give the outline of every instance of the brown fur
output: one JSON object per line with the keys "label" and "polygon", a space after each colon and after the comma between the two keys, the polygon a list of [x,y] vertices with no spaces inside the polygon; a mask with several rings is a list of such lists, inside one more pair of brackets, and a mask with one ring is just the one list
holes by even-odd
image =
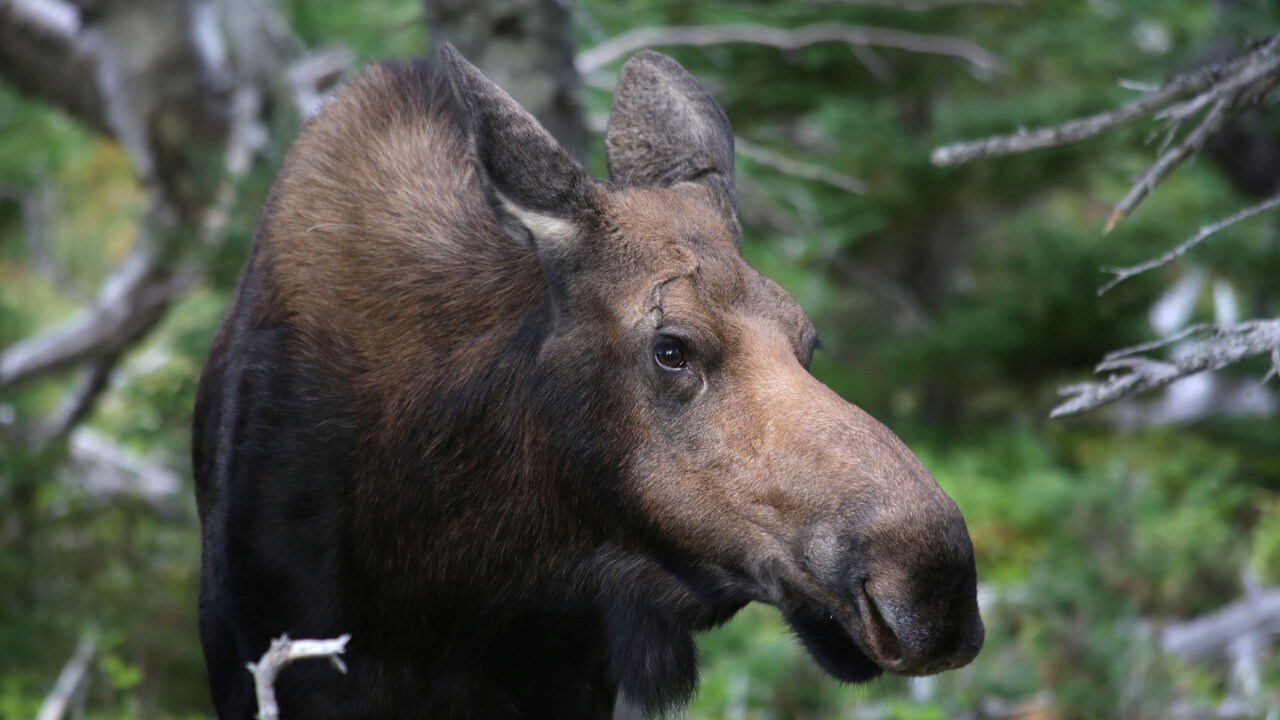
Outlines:
{"label": "brown fur", "polygon": [[[807,373],[816,332],[797,303],[742,261],[732,192],[732,131],[711,96],[671,60],[646,52],[624,67],[608,144],[615,188],[596,183],[517,105],[457,56],[446,51],[447,78],[423,66],[375,66],[342,91],[296,141],[280,173],[235,304],[214,345],[197,406],[196,465],[206,547],[201,622],[221,715],[246,712],[246,685],[234,672],[276,633],[353,634],[351,676],[338,684],[298,674],[281,699],[307,717],[443,716],[605,716],[618,690],[651,709],[676,704],[691,691],[697,668],[689,633],[724,620],[750,599],[778,605],[825,668],[845,680],[863,680],[885,669],[911,675],[967,663],[981,644],[971,547],[959,513],[908,449],[887,428],[837,396]],[[660,367],[657,348],[675,342],[688,362],[675,370]]]}

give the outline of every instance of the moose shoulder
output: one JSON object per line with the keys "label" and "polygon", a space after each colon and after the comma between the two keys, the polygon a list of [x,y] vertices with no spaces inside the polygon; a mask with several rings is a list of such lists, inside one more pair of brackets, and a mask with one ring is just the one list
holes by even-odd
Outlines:
{"label": "moose shoulder", "polygon": [[221,718],[251,718],[256,710],[247,664],[277,636],[328,637],[351,632],[345,676],[320,663],[293,665],[276,684],[284,718],[521,717],[608,718],[619,694],[652,713],[680,705],[697,684],[694,632],[722,623],[750,600],[777,605],[818,663],[839,680],[864,681],[881,673],[926,674],[966,664],[983,644],[972,547],[961,515],[910,451],[888,429],[820,384],[808,372],[815,332],[796,302],[741,260],[735,208],[732,131],[717,101],[676,62],[653,52],[637,54],[622,69],[606,140],[611,183],[595,181],[511,98],[447,46],[439,63],[375,65],[338,94],[294,142],[267,204],[238,293],[213,345],[197,401],[193,451],[203,532],[201,632],[215,702]]}

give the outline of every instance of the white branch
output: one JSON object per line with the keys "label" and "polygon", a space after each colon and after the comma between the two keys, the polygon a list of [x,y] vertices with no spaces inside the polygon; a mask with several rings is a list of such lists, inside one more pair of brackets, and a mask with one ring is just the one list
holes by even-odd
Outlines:
{"label": "white branch", "polygon": [[86,361],[117,353],[141,337],[162,316],[170,301],[189,286],[193,278],[173,275],[156,263],[147,242],[138,240],[136,249],[104,283],[94,304],[80,310],[63,322],[11,346],[0,353],[0,389],[9,388],[39,376]]}
{"label": "white branch", "polygon": [[123,448],[104,435],[86,428],[81,428],[72,433],[68,445],[68,454],[73,464],[70,471],[62,476],[66,482],[96,501],[108,504],[117,504],[124,498],[140,500],[159,514],[167,516],[179,513],[182,508],[182,481],[178,474],[157,460],[141,457]]}
{"label": "white branch", "polygon": [[87,677],[89,666],[96,651],[96,644],[88,634],[83,634],[80,639],[74,652],[61,671],[50,694],[44,700],[35,720],[60,720],[66,716],[68,708]]}
{"label": "white branch", "polygon": [[279,720],[279,710],[275,696],[274,683],[280,671],[295,661],[310,658],[328,658],[338,671],[345,673],[347,668],[339,656],[344,653],[351,635],[345,634],[335,639],[317,640],[291,640],[285,635],[275,639],[257,663],[250,663],[246,666],[254,678],[260,720]]}
{"label": "white branch", "polygon": [[1162,632],[1162,644],[1166,652],[1194,661],[1215,657],[1225,657],[1236,640],[1247,635],[1258,635],[1267,636],[1280,634],[1280,589],[1262,590],[1212,613],[1184,622],[1166,626]]}
{"label": "white branch", "polygon": [[1176,357],[1166,360],[1138,357],[1137,354],[1168,344],[1168,339],[1121,350],[1111,354],[1095,368],[1097,372],[1118,371],[1102,382],[1078,384],[1061,388],[1059,393],[1069,399],[1052,410],[1051,417],[1057,418],[1079,413],[1145,391],[1167,385],[1183,377],[1205,371],[1218,369],[1247,359],[1274,353],[1280,345],[1280,319],[1250,321],[1231,326],[1213,328],[1212,335]]}
{"label": "white branch", "polygon": [[901,30],[834,23],[822,23],[787,29],[751,24],[734,24],[699,26],[644,27],[632,29],[578,54],[576,63],[580,73],[587,75],[599,70],[610,63],[645,48],[663,46],[685,46],[702,47],[737,43],[763,45],[786,50],[792,50],[820,43],[839,42],[854,46],[871,46],[953,57],[965,61],[981,72],[996,73],[1002,69],[1002,64],[996,56],[975,44],[957,37],[915,33]]}

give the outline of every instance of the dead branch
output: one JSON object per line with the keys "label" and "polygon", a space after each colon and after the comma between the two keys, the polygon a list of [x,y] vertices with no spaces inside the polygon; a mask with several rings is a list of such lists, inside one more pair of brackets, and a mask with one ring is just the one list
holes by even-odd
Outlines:
{"label": "dead branch", "polygon": [[[65,320],[0,352],[0,391],[81,364],[88,364],[85,383],[69,393],[53,419],[31,436],[38,448],[61,438],[91,411],[115,362],[163,317],[171,303],[193,283],[196,275],[179,270],[181,262],[198,243],[216,244],[226,227],[238,180],[248,173],[253,158],[265,145],[267,129],[260,118],[272,96],[280,107],[296,106],[301,118],[314,111],[350,62],[350,54],[338,49],[303,58],[300,44],[270,5],[260,0],[220,0],[221,17],[188,2],[117,0],[103,2],[92,22],[83,25],[77,9],[59,0],[0,0],[0,57],[8,50],[2,43],[12,18],[37,18],[35,8],[53,8],[51,18],[26,23],[82,50],[87,66],[77,77],[94,89],[100,123],[124,145],[153,201],[128,257],[103,283],[94,301]],[[202,171],[193,153],[222,152],[226,174],[221,183],[190,182],[189,173]],[[220,34],[211,24],[220,20],[232,29],[234,78],[223,50],[208,40]],[[140,32],[160,38],[158,42],[137,42]],[[286,61],[298,61],[289,74]]]}
{"label": "dead branch", "polygon": [[1192,661],[1217,657],[1225,657],[1236,640],[1247,635],[1275,636],[1280,633],[1280,588],[1259,591],[1212,613],[1185,622],[1168,625],[1163,629],[1161,639],[1165,651]]}
{"label": "dead branch", "polygon": [[973,43],[957,37],[916,33],[894,29],[834,23],[822,23],[787,29],[751,24],[733,24],[702,26],[643,27],[632,29],[578,54],[576,64],[582,75],[592,74],[610,63],[645,48],[665,46],[683,46],[702,47],[738,43],[763,45],[784,50],[793,50],[820,43],[839,42],[854,46],[866,46],[897,49],[956,58],[966,62],[979,72],[989,74],[1000,72],[1003,65],[996,56]]}
{"label": "dead branch", "polygon": [[60,720],[65,717],[73,700],[81,689],[88,674],[89,666],[96,651],[96,642],[86,633],[81,635],[75,650],[61,671],[52,690],[43,702],[35,720]]}
{"label": "dead branch", "polygon": [[866,185],[862,180],[820,165],[797,160],[745,141],[738,136],[735,140],[735,149],[738,154],[758,164],[788,175],[825,184],[848,193],[860,195],[866,192]]}
{"label": "dead branch", "polygon": [[96,59],[83,37],[79,9],[63,0],[0,0],[0,76],[23,93],[50,103],[99,132],[108,132],[103,109],[103,100],[94,78]]}
{"label": "dead branch", "polygon": [[[1080,413],[1141,392],[1165,386],[1181,378],[1201,372],[1218,369],[1251,358],[1274,353],[1280,345],[1280,319],[1250,321],[1226,327],[1209,327],[1212,335],[1166,361],[1137,355],[1171,343],[1168,339],[1124,349],[1110,354],[1095,368],[1098,373],[1116,371],[1103,382],[1072,385],[1060,389],[1059,393],[1069,399],[1052,410],[1051,417],[1057,418]],[[1195,333],[1183,332],[1183,338]]]}
{"label": "dead branch", "polygon": [[122,447],[103,434],[86,428],[80,428],[71,434],[68,444],[68,454],[73,468],[64,476],[67,483],[75,490],[83,493],[89,499],[99,503],[117,505],[124,499],[139,501],[161,516],[178,518],[186,511],[182,503],[182,481],[178,474],[158,460],[140,456]]}
{"label": "dead branch", "polygon": [[1220,221],[1200,228],[1192,237],[1160,256],[1136,265],[1127,267],[1107,267],[1103,270],[1116,276],[1099,288],[1098,295],[1100,296],[1127,279],[1155,268],[1165,265],[1182,256],[1209,237],[1224,229],[1256,215],[1280,206],[1280,194],[1261,203],[1244,209]]}
{"label": "dead branch", "polygon": [[354,55],[344,46],[332,46],[302,56],[289,67],[288,76],[292,88],[299,117],[305,120],[317,112],[341,79],[350,69],[354,63]]}
{"label": "dead branch", "polygon": [[1165,150],[1131,187],[1124,197],[1115,205],[1104,226],[1103,233],[1109,233],[1143,200],[1154,190],[1155,186],[1187,159],[1204,148],[1206,144],[1243,111],[1226,100],[1219,100],[1213,106],[1201,123],[1171,149]]}
{"label": "dead branch", "polygon": [[[203,184],[185,181],[192,168],[192,147],[218,147],[225,142],[228,129],[225,88],[228,80],[219,50],[196,36],[209,30],[196,25],[201,18],[192,5],[159,0],[146,2],[113,0],[102,4],[101,13],[75,35],[93,61],[91,75],[101,96],[104,123],[125,149],[152,197],[151,208],[141,225],[130,255],[104,282],[94,302],[58,325],[15,344],[0,354],[0,390],[82,362],[115,357],[145,334],[162,316],[173,298],[188,286],[193,278],[178,273],[175,266],[189,240],[177,227],[197,225],[212,201]],[[139,42],[139,33],[157,36],[157,42]]]}
{"label": "dead branch", "polygon": [[118,353],[103,356],[87,364],[82,370],[82,377],[75,387],[65,393],[59,407],[50,420],[39,431],[32,444],[38,452],[60,441],[91,413],[99,398],[107,389],[112,372],[119,361]]}
{"label": "dead branch", "polygon": [[280,671],[295,661],[310,658],[328,658],[338,672],[346,673],[347,669],[340,657],[345,651],[350,635],[345,634],[335,639],[319,640],[290,640],[286,634],[273,640],[269,648],[256,663],[250,663],[246,666],[254,678],[259,711],[258,720],[279,720],[279,710],[275,696],[274,683]]}
{"label": "dead branch", "polygon": [[977,159],[1016,154],[1073,144],[1152,116],[1177,102],[1211,89],[1226,78],[1233,78],[1258,64],[1273,58],[1280,49],[1280,38],[1275,38],[1231,62],[1211,65],[1174,77],[1141,97],[1118,108],[1053,126],[1031,130],[1024,129],[1012,134],[993,137],[978,141],[959,142],[937,148],[931,155],[932,162],[939,166],[955,166]]}
{"label": "dead branch", "polygon": [[[1165,177],[1202,148],[1243,111],[1259,103],[1280,81],[1280,35],[1261,43],[1232,61],[1212,65],[1175,77],[1136,100],[1116,109],[1054,126],[971,142],[958,143],[936,148],[930,158],[938,166],[958,165],[977,158],[1001,156],[1072,144],[1143,119],[1159,119],[1170,123],[1168,138],[1161,147],[1157,158],[1113,209],[1103,231],[1109,232],[1135,209]],[[1178,143],[1168,146],[1181,123],[1201,112],[1205,113],[1199,123]]]}
{"label": "dead branch", "polygon": [[158,263],[148,241],[138,240],[134,251],[103,284],[95,303],[78,311],[65,321],[9,347],[0,354],[0,390],[11,388],[34,379],[81,363],[118,354],[138,340],[160,319],[172,300],[187,289],[195,279],[189,275],[176,275]]}

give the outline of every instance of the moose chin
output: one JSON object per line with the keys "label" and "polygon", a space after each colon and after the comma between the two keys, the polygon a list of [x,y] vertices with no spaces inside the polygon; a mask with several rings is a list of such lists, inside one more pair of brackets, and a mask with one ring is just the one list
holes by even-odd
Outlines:
{"label": "moose chin", "polygon": [[345,676],[322,663],[292,665],[276,682],[284,718],[609,718],[620,698],[650,714],[678,708],[697,686],[696,632],[724,622],[751,600],[775,605],[822,668],[842,681],[861,682],[882,674],[923,675],[967,664],[983,645],[973,552],[962,516],[910,450],[886,427],[821,384],[809,372],[816,332],[797,302],[741,259],[732,131],[720,104],[685,69],[664,55],[642,51],[622,67],[606,137],[609,181],[595,180],[514,100],[447,45],[436,62],[375,64],[336,95],[293,143],[263,212],[250,258],[203,372],[196,409],[194,455],[202,530],[201,633],[214,699],[220,718],[253,718],[256,709],[247,665],[277,636],[327,637],[351,633]]}

